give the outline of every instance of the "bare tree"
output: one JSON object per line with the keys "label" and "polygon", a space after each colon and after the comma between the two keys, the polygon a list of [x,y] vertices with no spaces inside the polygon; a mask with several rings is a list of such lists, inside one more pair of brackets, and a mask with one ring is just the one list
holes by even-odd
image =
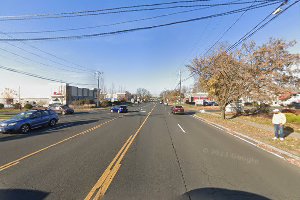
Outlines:
{"label": "bare tree", "polygon": [[147,101],[150,99],[151,95],[151,94],[147,89],[143,88],[138,88],[136,92],[136,95],[141,99]]}
{"label": "bare tree", "polygon": [[269,42],[259,47],[253,42],[243,45],[241,49],[235,51],[230,53],[226,52],[222,47],[212,54],[206,57],[197,58],[192,61],[191,65],[187,65],[191,71],[199,75],[199,85],[208,92],[210,96],[214,97],[219,103],[222,113],[222,118],[225,119],[225,109],[227,105],[238,100],[243,97],[250,97],[259,100],[270,100],[276,95],[283,91],[291,88],[291,85],[299,84],[299,78],[294,75],[294,71],[292,68],[299,60],[299,55],[291,54],[287,49],[295,44],[295,42],[286,42],[282,40],[278,40],[270,39]]}
{"label": "bare tree", "polygon": [[11,104],[13,103],[13,99],[17,96],[17,92],[14,90],[9,88],[5,88],[3,92],[2,91],[1,95],[3,99],[4,97],[6,104]]}

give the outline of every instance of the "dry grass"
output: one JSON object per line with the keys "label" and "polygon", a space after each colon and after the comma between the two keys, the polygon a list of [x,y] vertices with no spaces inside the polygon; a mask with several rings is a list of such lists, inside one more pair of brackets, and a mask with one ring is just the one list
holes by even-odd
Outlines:
{"label": "dry grass", "polygon": [[300,140],[296,138],[286,138],[285,141],[279,141],[281,140],[273,141],[272,138],[274,137],[273,132],[268,131],[264,130],[239,122],[230,119],[222,120],[220,117],[208,114],[202,113],[197,113],[198,116],[203,118],[207,120],[223,126],[231,130],[238,132],[240,132],[250,137],[278,148],[289,152],[298,156],[300,156]]}

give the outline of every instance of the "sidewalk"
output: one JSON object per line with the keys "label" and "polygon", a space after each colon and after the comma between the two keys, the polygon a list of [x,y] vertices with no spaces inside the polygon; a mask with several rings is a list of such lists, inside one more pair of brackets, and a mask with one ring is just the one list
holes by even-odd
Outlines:
{"label": "sidewalk", "polygon": [[[261,129],[266,131],[270,131],[273,132],[274,130],[273,126],[269,125],[267,125],[261,124],[246,120],[242,119],[241,119],[237,117],[238,118],[231,119],[231,120],[243,123],[253,127]],[[286,136],[287,137],[291,137],[300,139],[300,133],[298,133],[294,132],[290,133],[286,131],[284,131],[284,132]],[[219,116],[219,115],[214,113],[206,112],[206,114],[210,114],[215,116]]]}

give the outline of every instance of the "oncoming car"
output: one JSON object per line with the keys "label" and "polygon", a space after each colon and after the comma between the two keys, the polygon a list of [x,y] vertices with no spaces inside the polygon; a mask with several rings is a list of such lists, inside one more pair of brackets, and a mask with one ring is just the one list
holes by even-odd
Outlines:
{"label": "oncoming car", "polygon": [[111,112],[123,113],[127,113],[128,111],[127,106],[126,105],[122,105],[120,106],[115,106],[111,108]]}
{"label": "oncoming car", "polygon": [[0,132],[5,133],[14,132],[27,133],[32,129],[38,128],[44,126],[55,126],[59,119],[57,113],[51,110],[29,110],[31,111],[22,112],[8,120],[7,120],[0,122]]}

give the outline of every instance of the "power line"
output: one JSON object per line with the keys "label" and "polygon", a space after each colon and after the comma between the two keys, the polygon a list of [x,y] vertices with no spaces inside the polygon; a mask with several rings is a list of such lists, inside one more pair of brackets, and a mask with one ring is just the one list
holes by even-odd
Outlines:
{"label": "power line", "polygon": [[[205,55],[210,52],[221,39],[225,36],[228,31],[232,29],[235,24],[239,21],[248,10],[246,10],[234,21],[235,22],[231,24],[229,28],[226,29],[214,44],[203,54]],[[253,6],[256,1],[252,4]]]}
{"label": "power line", "polygon": [[[287,7],[279,13],[274,16],[266,22],[263,24],[261,24],[273,14],[273,12],[271,13],[266,17],[259,23],[247,33],[235,43],[232,45],[226,50],[227,52],[232,50],[251,37],[257,32],[266,26],[271,22],[274,20],[287,10],[296,4],[300,2],[300,0],[298,0],[296,1]],[[286,3],[284,2],[282,5],[283,5]],[[280,7],[279,5],[278,9]]]}
{"label": "power line", "polygon": [[50,81],[55,82],[61,82],[77,85],[96,85],[94,84],[78,83],[71,82],[67,82],[65,81],[52,78],[50,78],[43,76],[26,72],[19,70],[8,67],[2,66],[4,65],[0,65],[0,69],[1,69],[12,72],[24,75],[27,75],[28,76],[37,78]]}
{"label": "power line", "polygon": [[[33,45],[27,43],[23,41],[19,41],[25,45],[35,49],[41,52],[56,58],[57,59],[61,60],[65,62],[71,63],[72,64],[77,66],[79,67],[74,67],[67,65],[64,64],[53,60],[52,59],[48,59],[42,56],[24,49],[16,45],[12,44],[8,42],[5,42],[8,44],[22,50],[26,52],[34,55],[39,57],[43,57],[45,59],[49,60],[54,63],[64,66],[68,68],[76,69],[82,71],[88,71],[94,73],[94,71],[85,67],[79,65],[67,60],[63,58],[61,58],[55,55],[45,51]],[[0,31],[0,34],[4,35],[12,39],[13,39],[13,37],[7,33]],[[73,72],[72,70],[71,72]]]}
{"label": "power line", "polygon": [[40,14],[29,14],[25,15],[7,16],[0,16],[0,18],[7,18],[24,17],[47,17],[51,16],[70,15],[75,14],[90,13],[106,11],[116,10],[133,8],[146,7],[158,6],[162,5],[166,5],[182,3],[186,3],[201,2],[206,2],[211,0],[186,0],[184,1],[179,1],[169,2],[150,4],[144,4],[140,5],[126,6],[111,8],[102,9],[92,10],[77,11],[71,12],[54,13]]}
{"label": "power line", "polygon": [[150,26],[134,28],[130,29],[126,29],[115,31],[110,32],[106,32],[91,34],[79,35],[71,36],[67,36],[47,37],[27,38],[22,38],[4,39],[0,39],[0,41],[36,41],[51,40],[72,39],[80,39],[92,37],[96,37],[113,35],[117,34],[126,33],[144,30],[152,29],[156,28],[163,27],[180,24],[197,21],[212,18],[233,14],[245,11],[246,10],[251,10],[268,6],[273,5],[279,3],[277,2],[273,2],[271,3],[262,3],[254,6],[250,6],[243,8],[237,9],[222,13],[207,16],[190,19],[187,20],[177,21],[169,23]]}
{"label": "power line", "polygon": [[125,21],[107,24],[92,26],[81,27],[75,28],[62,29],[52,30],[31,31],[25,31],[11,32],[7,32],[5,33],[12,34],[30,34],[49,33],[53,33],[60,32],[73,31],[90,29],[94,29],[96,28],[113,26],[118,25],[130,23],[143,21],[161,18],[184,13],[187,13],[200,10],[211,8],[212,7],[203,7],[205,8],[190,9],[185,11],[175,12],[167,14],[159,15],[151,17],[144,18],[132,20]]}
{"label": "power line", "polygon": [[36,61],[32,59],[21,55],[8,50],[3,48],[0,48],[0,50],[1,50],[14,55],[23,59],[36,63],[40,65],[46,66],[49,67],[53,67],[64,71],[71,72],[75,72],[70,70],[64,69],[63,69],[53,66],[37,61]]}
{"label": "power line", "polygon": [[[179,8],[197,7],[210,6],[225,5],[244,4],[251,3],[254,1],[248,2],[250,1],[246,2],[228,4],[228,3],[209,4],[183,5],[179,5],[163,7],[146,8],[134,9],[127,9],[130,8],[144,7],[147,5],[130,6],[115,8],[103,9],[99,10],[81,11],[65,13],[51,14],[39,14],[29,15],[9,16],[4,16],[0,17],[0,21],[21,20],[43,19],[50,19],[69,18],[73,17],[92,16],[98,15],[117,14],[131,12],[151,11],[156,10],[174,9]],[[146,7],[152,6],[156,6],[168,4],[166,3],[161,3],[159,4],[150,4]],[[196,0],[192,1],[183,1],[180,3],[184,2],[185,3],[189,2],[191,2],[189,3],[203,1],[201,0]],[[259,2],[271,2],[276,0],[262,0]],[[125,9],[124,8],[129,10],[122,10],[120,9]],[[107,12],[102,12],[104,11],[109,11]],[[168,3],[171,4],[175,4],[173,3]],[[176,2],[177,4],[180,2]],[[116,10],[118,11],[113,11]]]}

